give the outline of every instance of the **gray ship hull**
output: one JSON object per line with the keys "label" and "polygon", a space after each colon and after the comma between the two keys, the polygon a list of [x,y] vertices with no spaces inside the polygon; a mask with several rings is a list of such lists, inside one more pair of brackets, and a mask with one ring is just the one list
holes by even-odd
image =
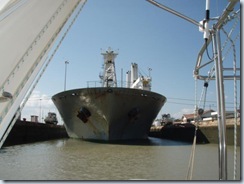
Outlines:
{"label": "gray ship hull", "polygon": [[86,88],[71,90],[59,93],[53,96],[52,99],[64,121],[64,125],[70,138],[80,138],[88,140],[104,140],[106,141],[113,140],[146,139],[150,130],[151,125],[162,107],[166,101],[165,97],[159,94],[149,91],[127,88],[110,88],[103,87],[99,88]]}

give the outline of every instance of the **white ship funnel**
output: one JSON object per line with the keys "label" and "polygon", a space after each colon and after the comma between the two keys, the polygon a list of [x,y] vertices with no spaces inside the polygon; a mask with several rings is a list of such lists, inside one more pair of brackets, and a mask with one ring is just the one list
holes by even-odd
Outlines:
{"label": "white ship funnel", "polygon": [[126,74],[126,87],[129,88],[131,87],[131,71],[128,71]]}
{"label": "white ship funnel", "polygon": [[136,63],[132,63],[131,66],[131,86],[138,78],[138,65]]}

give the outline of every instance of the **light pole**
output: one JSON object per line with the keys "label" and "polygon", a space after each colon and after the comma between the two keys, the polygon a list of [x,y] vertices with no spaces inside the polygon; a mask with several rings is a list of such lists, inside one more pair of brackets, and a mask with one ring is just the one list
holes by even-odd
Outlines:
{"label": "light pole", "polygon": [[65,61],[65,73],[64,86],[64,92],[66,89],[66,84],[67,70],[67,64],[69,64],[69,62],[67,61]]}
{"label": "light pole", "polygon": [[39,122],[42,122],[42,106],[41,108],[42,104],[42,99],[40,97],[39,101],[40,99],[40,111],[39,118],[40,118]]}

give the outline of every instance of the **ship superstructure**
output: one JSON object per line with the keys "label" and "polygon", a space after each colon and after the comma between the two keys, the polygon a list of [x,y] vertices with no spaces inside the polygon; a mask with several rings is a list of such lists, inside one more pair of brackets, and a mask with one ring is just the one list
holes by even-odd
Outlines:
{"label": "ship superstructure", "polygon": [[101,82],[101,87],[92,87],[71,90],[62,92],[53,96],[53,101],[63,118],[65,127],[69,136],[73,138],[80,138],[88,140],[117,140],[140,139],[146,139],[150,130],[152,124],[158,113],[166,101],[165,97],[157,93],[151,92],[151,77],[138,76],[138,66],[136,63],[132,63],[131,70],[127,74],[126,87],[117,87],[115,64],[115,58],[118,54],[109,48],[107,51],[102,53],[104,60],[104,68],[103,75],[100,76]]}
{"label": "ship superstructure", "polygon": [[102,82],[102,87],[117,87],[117,82],[115,66],[115,59],[118,54],[119,53],[116,53],[109,48],[106,52],[102,53],[104,60],[104,69],[103,74],[100,78]]}

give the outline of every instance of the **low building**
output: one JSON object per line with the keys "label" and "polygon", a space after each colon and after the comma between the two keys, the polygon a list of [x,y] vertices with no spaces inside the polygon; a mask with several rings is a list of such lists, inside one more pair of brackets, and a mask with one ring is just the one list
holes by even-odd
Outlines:
{"label": "low building", "polygon": [[[209,110],[204,111],[200,118],[201,121],[212,121],[217,119],[217,112],[211,109]],[[195,118],[195,114],[194,113],[192,114],[183,114],[182,119],[183,122],[187,123],[194,122]],[[233,118],[235,118],[235,112],[233,111],[227,111],[225,113],[226,115],[226,119]],[[240,117],[240,110],[237,110],[237,117]]]}
{"label": "low building", "polygon": [[[208,120],[212,120],[216,119],[216,114],[211,114],[216,111],[213,110],[212,109],[204,111],[202,115],[201,114],[201,119],[203,120],[207,119]],[[183,122],[187,123],[194,122],[194,121],[196,117],[194,116],[197,116],[193,113],[191,114],[183,114],[182,119]]]}

